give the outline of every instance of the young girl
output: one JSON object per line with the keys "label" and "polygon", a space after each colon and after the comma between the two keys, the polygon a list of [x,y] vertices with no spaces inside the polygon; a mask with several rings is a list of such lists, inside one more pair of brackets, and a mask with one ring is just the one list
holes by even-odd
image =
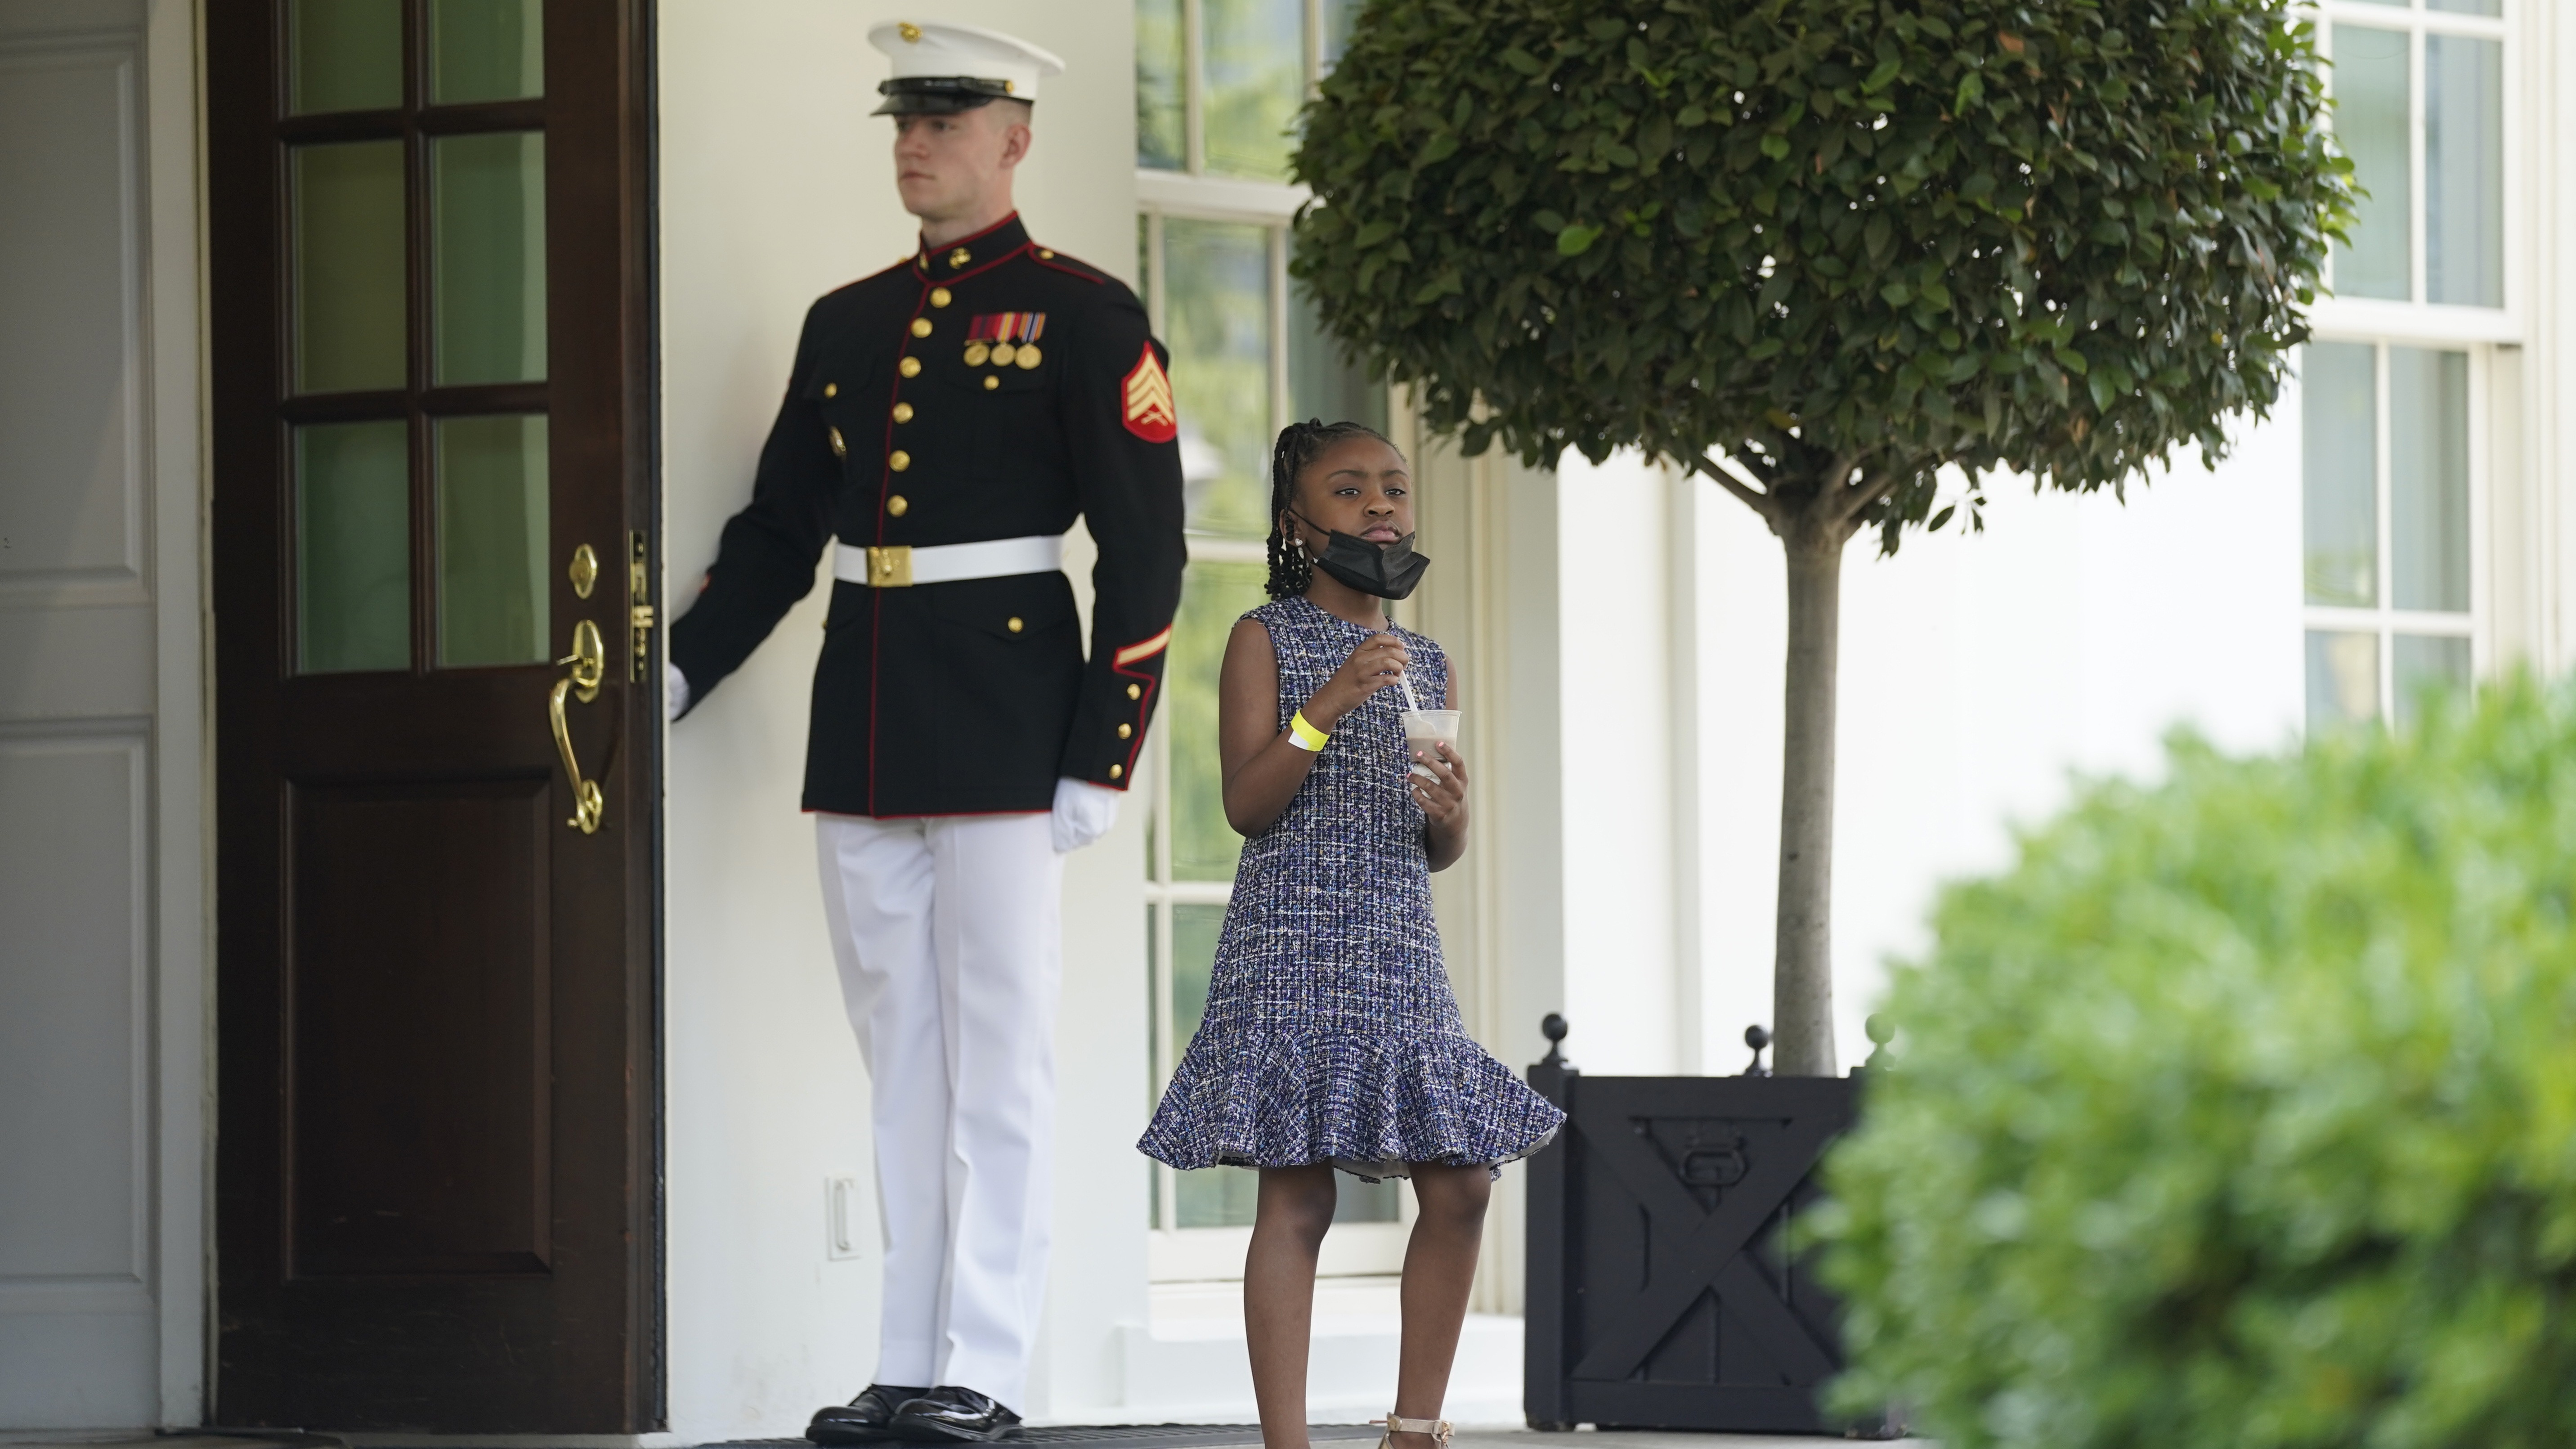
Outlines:
{"label": "young girl", "polygon": [[1443,965],[1428,876],[1463,855],[1468,819],[1465,763],[1446,743],[1409,757],[1399,719],[1407,678],[1421,708],[1449,707],[1456,674],[1436,643],[1389,622],[1382,601],[1407,595],[1420,575],[1406,462],[1382,435],[1357,423],[1305,423],[1284,430],[1273,451],[1269,602],[1236,623],[1221,667],[1220,744],[1227,818],[1247,839],[1217,951],[1205,1015],[1139,1147],[1177,1170],[1229,1164],[1260,1169],[1257,1211],[1243,1282],[1247,1336],[1265,1449],[1306,1449],[1305,1384],[1316,1255],[1336,1209],[1335,1168],[1367,1180],[1410,1177],[1419,1209],[1403,1267],[1401,1362],[1387,1440],[1397,1449],[1431,1449],[1449,1436],[1439,1414],[1466,1308],[1488,1194],[1499,1165],[1545,1145],[1563,1117],[1467,1035]]}

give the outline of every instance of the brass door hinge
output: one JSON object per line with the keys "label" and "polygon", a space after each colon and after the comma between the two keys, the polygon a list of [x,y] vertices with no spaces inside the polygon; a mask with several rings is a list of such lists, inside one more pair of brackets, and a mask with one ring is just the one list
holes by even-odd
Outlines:
{"label": "brass door hinge", "polygon": [[647,536],[641,531],[629,531],[629,550],[630,623],[632,643],[630,682],[640,684],[647,681],[649,674],[651,632],[655,623],[655,612],[648,593],[649,574]]}

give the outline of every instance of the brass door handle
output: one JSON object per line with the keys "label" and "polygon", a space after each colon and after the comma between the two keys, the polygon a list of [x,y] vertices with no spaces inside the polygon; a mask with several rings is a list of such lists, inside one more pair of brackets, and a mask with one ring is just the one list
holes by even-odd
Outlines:
{"label": "brass door handle", "polygon": [[578,621],[573,632],[573,653],[555,662],[570,666],[566,676],[553,684],[549,700],[551,726],[575,800],[575,814],[565,822],[585,834],[596,833],[604,813],[604,797],[599,784],[582,776],[568,729],[566,705],[568,695],[585,704],[596,699],[604,675],[605,647],[602,633],[591,620]]}

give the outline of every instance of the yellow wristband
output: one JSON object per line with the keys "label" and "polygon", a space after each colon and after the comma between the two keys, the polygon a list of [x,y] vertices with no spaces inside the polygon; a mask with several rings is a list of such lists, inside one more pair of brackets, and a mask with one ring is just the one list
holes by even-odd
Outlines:
{"label": "yellow wristband", "polygon": [[1307,721],[1300,709],[1292,715],[1289,725],[1291,746],[1312,753],[1318,753],[1324,748],[1330,737],[1328,732],[1319,729]]}

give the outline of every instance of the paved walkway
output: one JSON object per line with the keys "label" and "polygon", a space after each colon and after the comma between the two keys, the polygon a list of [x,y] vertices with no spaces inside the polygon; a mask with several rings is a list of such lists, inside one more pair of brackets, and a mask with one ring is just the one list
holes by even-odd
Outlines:
{"label": "paved walkway", "polygon": [[[1498,1427],[1461,1429],[1453,1441],[1454,1449],[1820,1449],[1840,1441],[1821,1437],[1728,1435],[1659,1431],[1632,1431],[1548,1433]],[[1059,1426],[1031,1429],[1027,1442],[1034,1445],[1083,1445],[1098,1449],[1247,1449],[1260,1443],[1255,1426],[1155,1426]],[[0,1435],[0,1449],[344,1449],[345,1441],[322,1435],[240,1435],[174,1434],[140,1439],[112,1436],[94,1438]],[[1316,1426],[1309,1431],[1314,1444],[1364,1449],[1373,1444],[1380,1431],[1363,1426]],[[740,1441],[711,1449],[812,1449],[801,1439]],[[1878,1441],[1888,1449],[1938,1449],[1930,1440]],[[437,1442],[424,1435],[423,1446]]]}

